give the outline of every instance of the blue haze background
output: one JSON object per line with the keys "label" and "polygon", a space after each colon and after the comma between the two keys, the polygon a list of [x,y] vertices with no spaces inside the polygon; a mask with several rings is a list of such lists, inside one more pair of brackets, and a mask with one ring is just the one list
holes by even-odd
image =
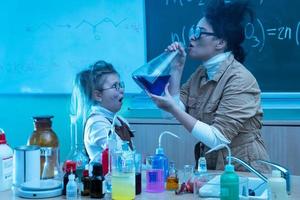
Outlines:
{"label": "blue haze background", "polygon": [[66,0],[47,0],[43,1],[35,0],[11,0],[0,2],[0,22],[1,28],[0,37],[0,127],[5,130],[9,144],[14,147],[26,144],[28,138],[33,130],[33,123],[32,116],[49,114],[54,115],[53,128],[60,140],[61,158],[65,158],[70,148],[70,126],[69,113],[70,95],[75,74],[96,61],[102,59],[112,63],[120,74],[126,85],[126,93],[137,93],[141,91],[130,77],[131,72],[141,65],[145,63],[146,59],[144,11],[144,1],[138,0],[123,1],[91,0],[87,1],[83,0],[70,1]]}
{"label": "blue haze background", "polygon": [[[120,113],[126,118],[162,118],[162,113],[151,102],[146,96],[137,94],[141,91],[131,78],[131,72],[146,62],[146,33],[144,0],[122,0],[118,1],[98,0],[91,0],[87,1],[81,0],[72,1],[62,0],[47,0],[43,1],[35,0],[11,0],[0,2],[0,23],[1,27],[0,36],[0,127],[5,130],[8,142],[13,147],[26,144],[33,130],[33,123],[32,116],[39,115],[54,115],[53,122],[53,129],[59,137],[61,152],[61,160],[65,159],[70,147],[70,129],[69,108],[72,83],[76,73],[99,59],[103,59],[113,64],[120,73],[126,84],[126,94],[124,104]],[[300,94],[288,94],[269,93],[262,96],[265,121],[300,121]],[[159,44],[156,40],[152,44]]]}

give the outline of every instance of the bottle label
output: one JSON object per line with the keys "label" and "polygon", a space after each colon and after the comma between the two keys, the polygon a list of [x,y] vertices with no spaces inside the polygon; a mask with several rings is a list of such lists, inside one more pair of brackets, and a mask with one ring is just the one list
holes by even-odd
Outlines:
{"label": "bottle label", "polygon": [[48,147],[42,147],[40,148],[41,154],[41,156],[51,156],[54,152],[55,150],[56,152],[56,148]]}
{"label": "bottle label", "polygon": [[2,163],[3,175],[2,179],[3,177],[3,181],[7,181],[12,180],[13,166],[13,158],[11,155],[10,157],[2,158]]}
{"label": "bottle label", "polygon": [[[106,190],[106,188],[107,184],[105,180],[102,182],[102,187],[101,185],[102,189],[102,194],[105,194]],[[111,186],[110,185],[110,187],[111,187]],[[111,192],[111,189],[110,190]]]}
{"label": "bottle label", "polygon": [[152,171],[148,172],[149,180],[149,182],[155,182],[153,183],[157,182],[158,177],[157,179],[157,177],[158,175],[156,171],[150,172]]}

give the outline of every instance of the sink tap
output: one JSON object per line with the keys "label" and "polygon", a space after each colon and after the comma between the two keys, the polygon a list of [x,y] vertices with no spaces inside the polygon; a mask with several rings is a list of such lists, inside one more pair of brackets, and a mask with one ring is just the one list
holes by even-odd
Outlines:
{"label": "sink tap", "polygon": [[257,160],[255,161],[260,162],[271,166],[275,168],[281,172],[281,177],[283,177],[286,181],[286,190],[289,196],[291,193],[291,186],[290,175],[289,170],[278,164],[276,164],[272,162],[264,160]]}
{"label": "sink tap", "polygon": [[[268,181],[267,177],[266,177],[258,171],[244,161],[240,159],[233,156],[231,156],[232,161],[233,161],[237,162],[243,166],[248,170],[256,175],[260,178],[265,182],[269,182]],[[228,156],[226,158],[228,161]]]}

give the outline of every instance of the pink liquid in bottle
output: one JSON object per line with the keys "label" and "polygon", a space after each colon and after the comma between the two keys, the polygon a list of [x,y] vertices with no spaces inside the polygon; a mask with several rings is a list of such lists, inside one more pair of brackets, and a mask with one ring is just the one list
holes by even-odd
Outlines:
{"label": "pink liquid in bottle", "polygon": [[148,169],[146,172],[146,192],[154,193],[163,192],[164,190],[164,173],[163,169]]}

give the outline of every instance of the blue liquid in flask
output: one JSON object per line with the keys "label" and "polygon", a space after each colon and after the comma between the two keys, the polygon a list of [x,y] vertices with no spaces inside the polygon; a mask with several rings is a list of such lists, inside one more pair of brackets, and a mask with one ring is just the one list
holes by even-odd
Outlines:
{"label": "blue liquid in flask", "polygon": [[146,76],[134,76],[133,78],[142,89],[146,89],[149,92],[156,95],[160,95],[159,96],[163,94],[165,87],[169,80],[170,76],[171,75],[164,75],[162,76],[158,76],[154,82],[152,83],[149,81],[147,80],[151,80],[152,76],[151,78]]}

